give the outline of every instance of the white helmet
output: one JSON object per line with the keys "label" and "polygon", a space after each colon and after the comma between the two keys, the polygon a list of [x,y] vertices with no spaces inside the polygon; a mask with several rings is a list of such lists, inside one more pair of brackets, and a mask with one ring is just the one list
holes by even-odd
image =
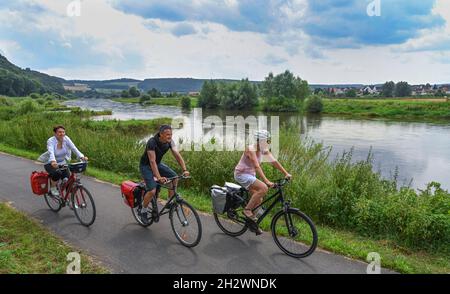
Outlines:
{"label": "white helmet", "polygon": [[260,140],[266,140],[271,138],[270,132],[269,132],[266,130],[259,130],[254,133],[254,135],[255,139]]}

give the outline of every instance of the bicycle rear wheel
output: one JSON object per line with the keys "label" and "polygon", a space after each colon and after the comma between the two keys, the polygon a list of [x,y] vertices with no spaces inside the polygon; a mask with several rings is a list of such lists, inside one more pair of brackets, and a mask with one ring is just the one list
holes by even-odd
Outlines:
{"label": "bicycle rear wheel", "polygon": [[289,209],[286,211],[279,211],[274,217],[271,225],[272,235],[274,240],[277,245],[283,252],[292,257],[299,258],[307,257],[313,253],[317,247],[318,239],[316,228],[310,218],[303,213],[295,209]]}
{"label": "bicycle rear wheel", "polygon": [[44,195],[44,197],[45,201],[48,206],[53,212],[57,212],[61,210],[62,206],[62,202],[60,197],[58,196],[54,196],[49,192]]}
{"label": "bicycle rear wheel", "polygon": [[202,227],[199,215],[193,207],[188,203],[182,200],[174,203],[170,210],[169,215],[170,220],[173,231],[176,237],[181,244],[187,247],[193,247],[199,244],[202,234]]}
{"label": "bicycle rear wheel", "polygon": [[153,218],[151,216],[148,223],[144,223],[141,218],[139,214],[139,209],[140,211],[141,207],[137,206],[133,208],[131,208],[131,209],[133,216],[138,224],[142,226],[142,227],[146,227],[150,226],[153,222]]}
{"label": "bicycle rear wheel", "polygon": [[95,220],[96,216],[96,209],[95,204],[90,192],[83,186],[80,186],[72,193],[71,198],[72,203],[74,212],[77,218],[81,224],[85,226],[89,226],[93,224]]}
{"label": "bicycle rear wheel", "polygon": [[214,218],[219,228],[226,234],[230,236],[235,237],[239,236],[245,233],[248,228],[246,224],[245,218],[243,216],[239,216],[238,211],[234,210],[228,210],[225,214],[221,215],[214,213]]}

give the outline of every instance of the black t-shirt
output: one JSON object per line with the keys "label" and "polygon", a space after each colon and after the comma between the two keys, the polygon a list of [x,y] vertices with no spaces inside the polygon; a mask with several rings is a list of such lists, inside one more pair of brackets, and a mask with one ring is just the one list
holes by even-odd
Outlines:
{"label": "black t-shirt", "polygon": [[147,153],[148,150],[151,150],[155,151],[156,159],[156,163],[158,164],[161,162],[162,158],[167,151],[172,148],[175,144],[173,140],[171,142],[167,143],[161,143],[159,139],[159,134],[154,135],[156,136],[150,138],[147,143],[145,151],[141,158],[140,163],[142,165],[148,165],[150,164],[149,159]]}

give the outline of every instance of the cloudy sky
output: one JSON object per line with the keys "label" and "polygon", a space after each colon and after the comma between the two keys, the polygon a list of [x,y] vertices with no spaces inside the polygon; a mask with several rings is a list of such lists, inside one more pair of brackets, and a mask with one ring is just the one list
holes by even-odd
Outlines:
{"label": "cloudy sky", "polygon": [[179,0],[154,1],[150,0],[22,0],[14,1],[0,0],[0,53],[21,67],[28,67],[69,79],[107,79],[125,77],[142,79],[160,77],[239,78],[247,77],[253,80],[261,80],[271,71],[275,73],[288,69],[311,83],[379,83],[389,80],[405,80],[411,83],[450,83],[450,0],[444,0]]}

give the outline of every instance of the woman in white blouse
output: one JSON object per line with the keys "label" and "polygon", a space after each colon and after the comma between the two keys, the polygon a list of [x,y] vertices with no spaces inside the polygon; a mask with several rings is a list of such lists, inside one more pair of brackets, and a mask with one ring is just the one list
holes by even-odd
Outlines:
{"label": "woman in white blouse", "polygon": [[69,177],[69,173],[68,170],[62,170],[58,169],[58,167],[67,163],[71,158],[72,151],[76,154],[77,158],[87,161],[89,159],[81,153],[77,148],[69,137],[65,133],[65,129],[63,125],[59,125],[53,128],[54,134],[55,135],[47,140],[47,152],[41,155],[40,159],[46,163],[44,167],[47,172],[48,172],[51,179],[51,185],[50,192],[55,196],[60,195],[56,187],[56,183],[61,179]]}

